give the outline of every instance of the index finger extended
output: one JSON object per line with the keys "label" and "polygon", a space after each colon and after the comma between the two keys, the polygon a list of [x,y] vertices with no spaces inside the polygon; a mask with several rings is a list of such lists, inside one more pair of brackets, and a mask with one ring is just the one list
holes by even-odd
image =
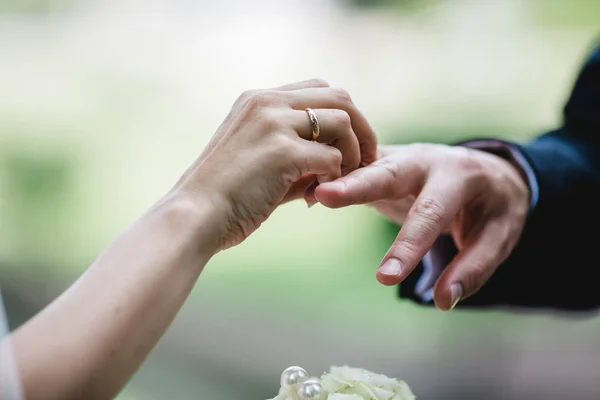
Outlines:
{"label": "index finger extended", "polygon": [[410,274],[431,248],[446,226],[455,218],[464,202],[464,192],[452,182],[437,179],[428,181],[412,206],[396,239],[390,248],[377,272],[377,278],[382,284],[389,285],[398,284]]}

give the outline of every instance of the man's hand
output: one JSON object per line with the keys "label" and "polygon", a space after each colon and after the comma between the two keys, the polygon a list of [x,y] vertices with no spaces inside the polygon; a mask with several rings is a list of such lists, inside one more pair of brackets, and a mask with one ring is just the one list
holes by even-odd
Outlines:
{"label": "man's hand", "polygon": [[459,252],[437,281],[434,293],[435,304],[442,310],[451,310],[458,301],[474,294],[489,279],[500,264],[508,258],[520,237],[528,211],[530,197],[529,188],[519,171],[507,161],[497,156],[473,149],[433,144],[412,144],[403,146],[381,146],[378,161],[337,180],[319,185],[315,193],[317,200],[327,207],[336,208],[358,204],[369,204],[402,226],[400,233],[384,258],[377,272],[377,279],[384,285],[397,285],[410,274],[433,245],[442,233],[451,234]]}

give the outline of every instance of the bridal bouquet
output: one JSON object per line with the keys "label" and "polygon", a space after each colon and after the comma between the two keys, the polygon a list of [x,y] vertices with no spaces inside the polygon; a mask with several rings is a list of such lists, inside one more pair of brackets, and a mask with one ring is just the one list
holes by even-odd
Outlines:
{"label": "bridal bouquet", "polygon": [[400,380],[391,378],[362,369],[346,367],[331,367],[329,372],[324,374],[319,378],[311,378],[305,370],[299,367],[289,367],[282,373],[281,377],[279,394],[271,400],[415,400],[416,398],[407,384]]}

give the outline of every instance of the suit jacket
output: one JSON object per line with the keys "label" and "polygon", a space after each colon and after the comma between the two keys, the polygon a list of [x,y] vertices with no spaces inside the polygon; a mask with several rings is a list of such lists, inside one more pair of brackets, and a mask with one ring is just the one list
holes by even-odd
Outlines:
{"label": "suit jacket", "polygon": [[[519,242],[509,258],[500,266],[492,277],[478,293],[460,303],[458,307],[487,307],[497,305],[574,310],[586,310],[600,307],[600,282],[595,279],[596,269],[600,269],[600,46],[583,66],[564,109],[562,126],[558,129],[538,137],[528,144],[507,144],[521,156],[525,167],[534,172],[529,184],[535,186],[536,200],[529,215]],[[417,281],[423,269],[423,264],[400,286],[400,297],[431,305],[430,299],[423,300],[416,292]],[[457,252],[450,237],[441,237],[436,245],[437,257],[448,260]],[[498,155],[509,157],[509,151]]]}

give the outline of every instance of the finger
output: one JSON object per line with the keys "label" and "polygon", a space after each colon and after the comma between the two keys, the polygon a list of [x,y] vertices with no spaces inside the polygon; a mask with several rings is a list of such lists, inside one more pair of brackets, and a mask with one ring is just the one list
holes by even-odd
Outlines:
{"label": "finger", "polygon": [[[322,88],[329,87],[329,83],[321,79],[310,79],[308,80],[300,81],[268,89],[259,89],[247,90],[240,95],[232,107],[232,110],[237,110],[243,106],[252,98],[262,92],[278,92],[276,91],[286,92],[311,88]],[[237,113],[230,113],[226,118],[224,122],[226,124],[230,124],[237,117]]]}
{"label": "finger", "polygon": [[436,306],[442,310],[452,310],[458,302],[476,293],[494,273],[499,265],[506,259],[512,250],[516,241],[507,224],[499,219],[486,225],[476,240],[465,247],[452,261],[446,268],[436,283],[434,290],[434,299]]}
{"label": "finger", "polygon": [[236,109],[242,106],[246,103],[253,97],[262,92],[275,92],[279,91],[286,92],[303,89],[314,88],[322,88],[329,87],[329,83],[321,79],[311,79],[292,83],[268,89],[258,89],[248,90],[242,93],[238,98],[231,109]]}
{"label": "finger", "polygon": [[[314,194],[315,190],[319,185],[319,181],[315,180],[312,184],[308,186],[306,190],[304,195],[304,199],[307,204],[309,208],[311,207],[318,202],[316,199]],[[343,170],[342,173],[343,175]]]}
{"label": "finger", "polygon": [[270,90],[281,91],[289,91],[308,88],[329,87],[329,83],[324,80],[320,79],[310,79],[306,80],[297,82],[273,88]]}
{"label": "finger", "polygon": [[464,191],[453,182],[446,179],[432,179],[428,181],[411,208],[396,239],[390,248],[377,272],[377,278],[383,285],[394,285],[399,283],[411,273],[420,261],[431,248],[444,229],[457,214],[464,203]]}
{"label": "finger", "polygon": [[316,142],[302,140],[298,139],[297,149],[294,153],[294,161],[302,177],[308,174],[316,175],[319,180],[328,181],[338,179],[341,175],[341,166],[342,154],[337,148]]}
{"label": "finger", "polygon": [[[361,158],[359,145],[357,137],[352,129],[350,117],[345,111],[337,109],[313,109],[317,116],[320,128],[320,133],[318,138],[318,142],[332,145],[340,150],[342,154],[342,171],[347,173],[354,170],[359,167]],[[288,119],[291,123],[293,128],[302,139],[311,140],[313,135],[311,122],[306,111],[291,110],[294,116]]]}
{"label": "finger", "polygon": [[315,190],[315,196],[320,203],[330,208],[337,208],[360,204],[366,204],[381,200],[402,198],[419,191],[422,187],[426,174],[426,170],[420,162],[411,156],[403,159],[389,157],[381,159],[366,167],[354,171],[344,177],[332,182],[322,184]]}
{"label": "finger", "polygon": [[[300,81],[269,89],[273,91],[290,91],[309,88],[318,88],[329,87],[329,83],[321,79],[310,79],[308,80]],[[260,90],[248,90],[238,97],[231,110],[236,110],[244,104]],[[197,158],[195,162],[191,165],[178,181],[175,186],[176,187],[180,186],[194,169],[195,169],[202,158],[202,156]],[[239,113],[231,112],[226,117],[222,124],[222,127],[230,125],[237,117]],[[218,144],[218,140],[211,140],[205,147],[203,151],[203,155],[210,153],[214,147]]]}
{"label": "finger", "polygon": [[288,203],[287,202],[302,198],[306,198],[306,194],[309,189],[316,181],[316,177],[312,174],[309,174],[302,177],[292,184],[292,186],[280,204]]}
{"label": "finger", "polygon": [[374,132],[367,120],[355,105],[346,91],[336,88],[323,87],[319,88],[307,88],[286,92],[288,103],[293,109],[302,110],[309,108],[317,109],[317,108],[340,109],[346,111],[351,119],[352,127],[358,139],[361,155],[361,165],[367,165],[377,160],[377,140]]}

